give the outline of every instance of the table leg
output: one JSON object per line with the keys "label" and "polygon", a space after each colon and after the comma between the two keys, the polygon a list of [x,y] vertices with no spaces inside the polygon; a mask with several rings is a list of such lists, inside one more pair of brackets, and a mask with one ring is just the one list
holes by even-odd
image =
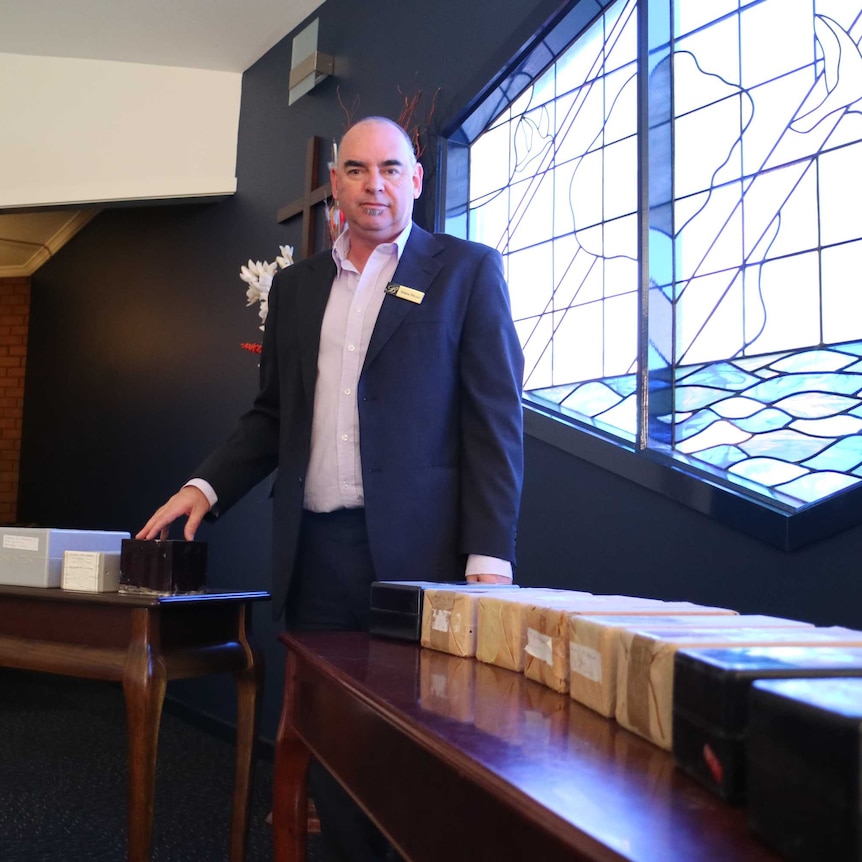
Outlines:
{"label": "table leg", "polygon": [[130,862],[149,862],[151,854],[155,777],[159,728],[167,681],[165,662],[152,636],[152,611],[143,608],[132,611],[132,635],[123,675],[123,686],[127,719],[129,768],[128,787],[128,842],[127,857]]}
{"label": "table leg", "polygon": [[293,653],[287,652],[283,708],[277,733],[275,751],[273,798],[273,842],[275,862],[303,862],[306,858],[308,809],[307,774],[311,754],[296,734],[292,719],[296,694],[295,675],[295,657]]}
{"label": "table leg", "polygon": [[239,610],[239,641],[244,647],[247,659],[245,668],[236,674],[237,692],[237,716],[235,784],[233,793],[230,856],[231,862],[244,862],[248,830],[255,750],[258,730],[259,706],[263,685],[264,664],[263,657],[251,635],[251,607],[245,603]]}

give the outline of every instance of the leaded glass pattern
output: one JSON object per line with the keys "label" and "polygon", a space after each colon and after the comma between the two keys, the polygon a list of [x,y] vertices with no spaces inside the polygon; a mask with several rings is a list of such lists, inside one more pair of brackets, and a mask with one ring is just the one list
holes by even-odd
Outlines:
{"label": "leaded glass pattern", "polygon": [[[862,211],[858,204],[862,191],[862,3],[855,0],[648,0],[573,4],[573,8],[597,10],[568,46],[505,103],[469,145],[469,189],[465,223],[468,236],[498,247],[505,258],[515,320],[526,357],[525,399],[555,413],[584,422],[636,446],[646,446],[742,490],[795,507],[803,507],[862,481]],[[647,32],[648,56],[638,58],[638,13]],[[647,75],[647,107],[638,113],[639,73]],[[638,153],[639,134],[648,136],[647,159]]]}

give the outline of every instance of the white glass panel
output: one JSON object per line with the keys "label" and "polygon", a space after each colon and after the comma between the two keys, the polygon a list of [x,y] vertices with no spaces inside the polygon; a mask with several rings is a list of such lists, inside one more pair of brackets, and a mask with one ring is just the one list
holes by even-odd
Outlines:
{"label": "white glass panel", "polygon": [[816,175],[813,163],[802,162],[786,168],[760,174],[747,186],[743,202],[745,234],[744,245],[746,261],[751,263],[817,247],[818,237],[816,188]]}
{"label": "white glass panel", "polygon": [[592,85],[577,92],[573,103],[561,124],[561,135],[556,142],[556,157],[558,163],[579,157],[590,150],[594,150],[601,140],[604,117],[604,109],[601,85]]}
{"label": "white glass panel", "polygon": [[741,278],[733,273],[721,273],[694,279],[687,283],[682,299],[677,303],[676,323],[677,341],[677,363],[687,365],[733,357],[743,346],[743,310]]}
{"label": "white glass panel", "polygon": [[607,76],[605,80],[605,99],[608,116],[604,126],[604,140],[606,144],[636,135],[637,107],[637,92],[636,67],[634,63],[630,63],[622,69]]}
{"label": "white glass panel", "polygon": [[736,184],[714,189],[707,195],[699,199],[700,206],[696,215],[686,222],[680,221],[684,226],[678,233],[677,257],[678,277],[683,281],[695,275],[702,275],[740,266],[742,262],[742,233],[740,195],[740,184]]}
{"label": "white glass panel", "polygon": [[637,358],[637,314],[638,306],[636,293],[630,293],[626,295],[613,297],[604,302],[604,363],[602,372],[604,376],[622,375],[634,371]]}
{"label": "white glass panel", "polygon": [[862,144],[855,144],[830,153],[823,154],[819,159],[820,175],[821,228],[821,241],[825,245],[853,239],[862,236]]}
{"label": "white glass panel", "polygon": [[524,389],[544,388],[553,385],[553,373],[551,344],[553,335],[551,315],[545,315],[539,318],[531,318],[524,321],[516,322],[516,327],[523,349],[525,360],[525,372]]}
{"label": "white glass panel", "polygon": [[632,137],[605,147],[604,174],[606,178],[604,185],[604,218],[611,219],[637,211],[637,139]]}
{"label": "white glass panel", "polygon": [[475,207],[470,210],[470,237],[503,251],[508,245],[509,206],[508,202],[509,194],[507,189],[497,193],[480,207]]}
{"label": "white glass panel", "polygon": [[608,72],[627,64],[637,54],[637,17],[636,13],[637,5],[634,1],[624,5],[620,3],[611,6],[605,14],[606,22],[606,52],[605,67]]}
{"label": "white glass panel", "polygon": [[681,197],[707,189],[723,178],[738,177],[740,171],[738,142],[741,132],[739,124],[739,98],[731,97],[682,117],[675,122],[674,180],[676,194]]}
{"label": "white glass panel", "polygon": [[600,19],[569,48],[557,62],[557,93],[561,94],[581,87],[584,83],[594,79],[601,73],[604,45],[602,20]]}
{"label": "white glass panel", "polygon": [[554,338],[554,383],[557,384],[601,377],[603,372],[603,315],[601,302],[582,306],[558,313],[554,318],[557,323]]}
{"label": "white glass panel", "polygon": [[634,215],[627,217],[605,223],[604,230],[605,286],[605,295],[608,296],[626,292],[637,291],[638,283],[637,248],[637,216]]}
{"label": "white glass panel", "polygon": [[[721,82],[734,90],[739,88],[738,16],[732,16],[705,30],[680,40],[675,46],[675,51],[689,52],[698,58],[699,71],[695,73],[690,70],[685,70],[701,79],[705,87],[716,87]],[[710,76],[716,76],[720,81],[709,81]]]}
{"label": "white glass panel", "polygon": [[673,93],[674,105],[674,115],[678,117],[697,109],[714,103],[739,92],[738,88],[729,84],[718,75],[709,73],[700,68],[694,56],[686,51],[678,51],[674,53],[673,63],[675,76]]}
{"label": "white glass panel", "polygon": [[554,246],[555,274],[556,286],[554,297],[554,309],[562,309],[574,304],[582,304],[602,299],[603,287],[600,268],[596,257],[584,251],[575,238],[571,236],[555,241]]}
{"label": "white glass panel", "polygon": [[509,125],[505,124],[485,133],[472,145],[470,153],[470,198],[474,199],[507,186],[509,179]]}
{"label": "white glass panel", "polygon": [[753,354],[788,349],[816,344],[820,339],[820,317],[818,255],[809,253],[769,262],[760,267],[747,268],[745,274],[746,341],[750,344],[746,353]]}
{"label": "white glass panel", "polygon": [[[753,114],[745,131],[743,146],[743,170],[747,174],[793,162],[812,154],[811,144],[805,135],[791,130],[789,126],[811,84],[810,70],[804,69],[752,89],[748,96],[754,103]],[[818,135],[818,140],[822,141],[822,136]]]}
{"label": "white glass panel", "polygon": [[580,162],[573,175],[571,189],[571,201],[574,214],[576,230],[580,230],[600,223],[602,219],[603,178],[603,158],[601,150],[587,155]]}
{"label": "white glass panel", "polygon": [[552,303],[553,272],[552,249],[551,242],[542,245],[508,255],[509,285],[513,318],[517,320],[523,318],[538,315],[551,309]]}
{"label": "white glass panel", "polygon": [[513,213],[510,228],[510,249],[515,250],[541,242],[553,236],[554,193],[552,172],[512,186],[512,199],[517,202],[517,210]]}
{"label": "white glass panel", "polygon": [[676,36],[682,35],[736,11],[738,6],[738,0],[696,0],[675,0],[674,5],[676,16],[674,31]]}
{"label": "white glass panel", "polygon": [[823,338],[825,343],[833,344],[862,338],[862,289],[860,289],[860,273],[862,273],[862,241],[855,242],[824,250],[822,254],[823,302]]}
{"label": "white glass panel", "polygon": [[764,0],[764,2],[750,5],[741,15],[741,35],[742,85],[748,89],[765,81],[791,71],[800,65],[800,58],[806,58],[811,49],[811,15],[812,7],[811,0]]}
{"label": "white glass panel", "polygon": [[574,223],[573,203],[571,197],[571,189],[574,171],[580,162],[570,161],[556,167],[554,174],[554,236],[560,237],[571,233],[574,229]]}

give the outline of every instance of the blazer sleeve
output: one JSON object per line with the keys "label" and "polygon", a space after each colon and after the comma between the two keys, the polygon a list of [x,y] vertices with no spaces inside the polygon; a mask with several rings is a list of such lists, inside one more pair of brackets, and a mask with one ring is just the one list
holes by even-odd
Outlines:
{"label": "blazer sleeve", "polygon": [[461,552],[498,557],[515,563],[515,542],[523,477],[523,411],[521,398],[524,367],[523,355],[512,318],[508,291],[500,254],[488,247],[477,268],[466,312],[460,347],[461,399],[460,458],[461,480]]}

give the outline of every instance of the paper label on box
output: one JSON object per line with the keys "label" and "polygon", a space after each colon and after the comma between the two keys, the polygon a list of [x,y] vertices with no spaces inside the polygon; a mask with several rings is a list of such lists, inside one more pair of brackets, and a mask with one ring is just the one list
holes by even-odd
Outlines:
{"label": "paper label on box", "polygon": [[549,665],[552,665],[552,640],[550,636],[541,633],[529,627],[527,633],[527,643],[525,648],[525,652],[530,655]]}
{"label": "paper label on box", "polygon": [[40,543],[39,537],[35,536],[7,535],[3,535],[3,548],[10,549],[38,552]]}
{"label": "paper label on box", "polygon": [[432,630],[448,634],[451,611],[450,610],[432,608]]}
{"label": "paper label on box", "polygon": [[572,672],[580,675],[594,682],[601,683],[602,677],[601,657],[599,651],[576,643],[570,643],[570,668]]}

